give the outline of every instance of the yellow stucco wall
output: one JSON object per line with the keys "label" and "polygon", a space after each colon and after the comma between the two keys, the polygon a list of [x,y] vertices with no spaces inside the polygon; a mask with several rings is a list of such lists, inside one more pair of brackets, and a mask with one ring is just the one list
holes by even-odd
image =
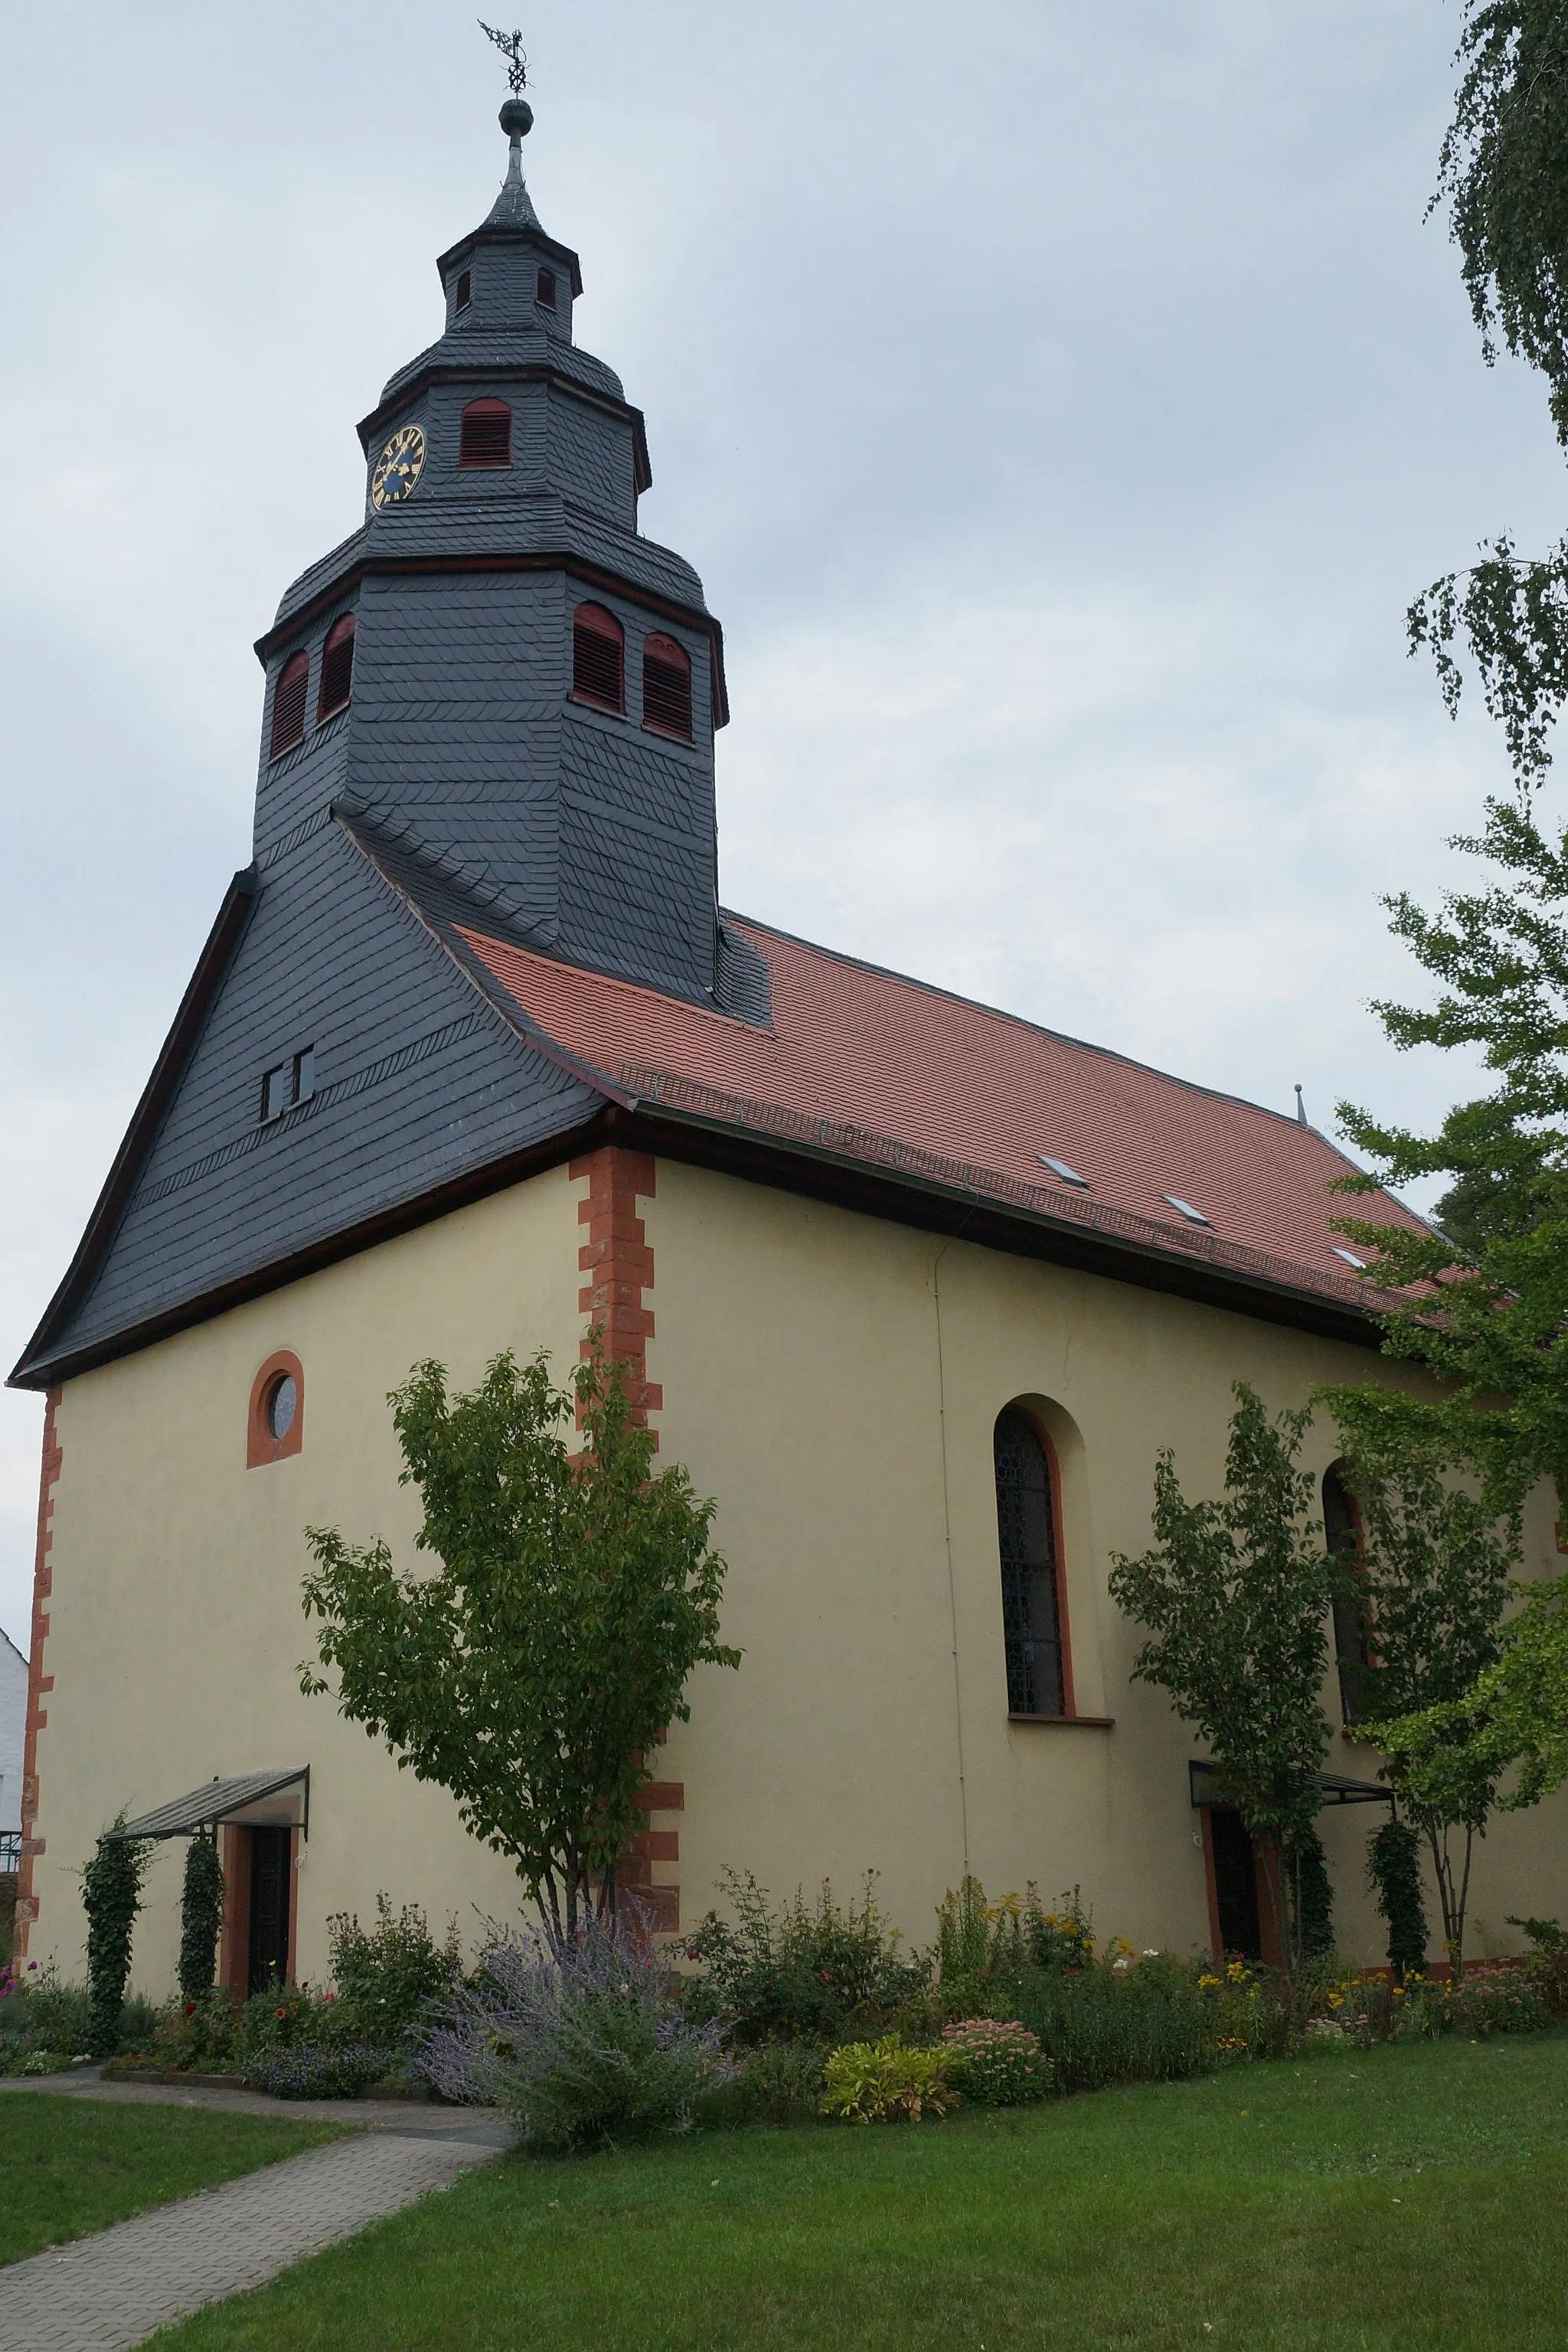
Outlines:
{"label": "yellow stucco wall", "polygon": [[[1147,1548],[1155,1451],[1171,1444],[1190,1496],[1220,1492],[1232,1381],[1251,1380],[1272,1410],[1303,1403],[1317,1383],[1379,1376],[1373,1353],[1125,1286],[932,1236],[664,1161],[646,1216],[658,1281],[649,1375],[664,1385],[663,1447],[721,1500],[715,1539],[731,1562],[725,1634],[748,1654],[739,1675],[701,1668],[660,1767],[687,1783],[680,1873],[684,1916],[697,1916],[721,1866],[749,1867],[778,1895],[831,1875],[841,1889],[875,1865],[887,1910],[916,1941],[930,1939],[933,1906],[968,1864],[994,1894],[1036,1881],[1047,1896],[1079,1885],[1101,1932],[1186,1948],[1207,1944],[1206,1891],[1185,1759],[1205,1752],[1155,1690],[1128,1681],[1140,1636],[1107,1600],[1110,1555]],[[1007,1723],[992,1445],[994,1417],[1010,1401],[1030,1401],[1050,1425],[1061,1463],[1068,1608],[1078,1710],[1116,1718],[1110,1731]],[[1563,1800],[1495,1825],[1477,1861],[1473,1909],[1504,1948],[1519,1948],[1503,1914],[1568,1906]],[[1368,1959],[1381,1957],[1380,1926],[1363,1885],[1365,1839],[1384,1811],[1368,1805],[1322,1814],[1342,1942]],[[1531,1511],[1528,1573],[1556,1572],[1549,1511]],[[1373,1760],[1336,1733],[1328,1769],[1371,1779]],[[1337,1452],[1328,1423],[1312,1432],[1304,1462],[1321,1473]]]}
{"label": "yellow stucco wall", "polygon": [[[662,1384],[661,1451],[720,1499],[716,1539],[731,1562],[724,1634],[747,1653],[740,1673],[700,1669],[658,1770],[686,1784],[678,1876],[688,1925],[706,1907],[723,1866],[749,1869],[778,1895],[830,1876],[842,1893],[875,1866],[886,1911],[918,1942],[966,1862],[991,1889],[1081,1887],[1101,1932],[1194,1948],[1207,1942],[1206,1892],[1184,1768],[1199,1748],[1157,1693],[1127,1681],[1138,1637],[1105,1597],[1110,1554],[1145,1547],[1156,1447],[1173,1444],[1189,1494],[1219,1491],[1232,1380],[1252,1380],[1272,1408],[1301,1402],[1319,1381],[1376,1376],[1371,1353],[663,1161],[645,1217],[657,1266],[649,1377]],[[563,1375],[577,1356],[581,1181],[559,1169],[67,1385],[59,1410],[47,1728],[39,1740],[40,1917],[30,1949],[79,1973],[83,1931],[76,1872],[115,1810],[156,1805],[215,1774],[310,1762],[312,1819],[296,1889],[300,1974],[324,1973],[328,1913],[372,1907],[378,1887],[443,1919],[515,1907],[511,1873],[466,1837],[445,1792],[418,1784],[325,1700],[301,1698],[296,1668],[311,1643],[298,1601],[306,1523],[335,1522],[355,1539],[384,1532],[408,1566],[418,1502],[402,1489],[385,1394],[416,1359],[435,1355],[466,1385],[498,1349],[549,1347]],[[1030,1401],[1052,1428],[1060,1461],[1076,1704],[1113,1729],[1007,1724],[991,1446],[995,1414],[1012,1400]],[[1561,1801],[1493,1829],[1475,1874],[1481,1943],[1510,1948],[1503,1913],[1568,1909]],[[246,1407],[257,1367],[285,1347],[304,1363],[307,1425],[298,1457],[246,1470]],[[1365,1838],[1381,1808],[1323,1815],[1343,1945],[1375,1958],[1381,1939],[1361,1878]],[[161,1993],[174,1969],[182,1841],[162,1849],[137,1933],[135,1981]],[[1531,1518],[1529,1572],[1556,1569],[1546,1508]],[[1330,1768],[1369,1777],[1367,1757],[1336,1737]],[[1310,1466],[1325,1468],[1336,1450],[1329,1426],[1313,1433]]]}
{"label": "yellow stucco wall", "polygon": [[[468,1839],[447,1792],[418,1782],[325,1699],[302,1697],[296,1667],[314,1648],[299,1599],[307,1524],[338,1523],[355,1540],[385,1534],[402,1568],[416,1566],[417,1496],[395,1484],[401,1463],[384,1398],[416,1360],[435,1356],[466,1386],[503,1346],[523,1355],[547,1345],[562,1373],[576,1360],[579,1332],[576,1202],[584,1189],[561,1168],[67,1384],[56,1420],[64,1461],[55,1496],[47,1727],[37,1743],[42,1857],[34,1867],[40,1913],[29,1950],[80,1975],[84,1930],[76,1874],[121,1804],[145,1811],[221,1774],[310,1763],[312,1814],[297,1880],[299,1973],[319,1980],[326,1969],[325,1916],[339,1908],[371,1914],[377,1888],[426,1905],[437,1929],[453,1911],[468,1937],[474,1909],[516,1909],[510,1867]],[[247,1471],[247,1409],[256,1370],[280,1348],[299,1355],[305,1373],[305,1428],[299,1455]],[[134,1982],[162,1993],[174,1979],[184,1840],[158,1848],[134,1949]]]}

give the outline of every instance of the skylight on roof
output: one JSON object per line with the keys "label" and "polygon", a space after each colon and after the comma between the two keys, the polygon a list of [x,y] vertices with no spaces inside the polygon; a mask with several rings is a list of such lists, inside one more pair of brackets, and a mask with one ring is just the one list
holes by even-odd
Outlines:
{"label": "skylight on roof", "polygon": [[1366,1262],[1349,1250],[1339,1245],[1333,1245],[1333,1254],[1357,1271],[1366,1271]]}
{"label": "skylight on roof", "polygon": [[1208,1227],[1212,1223],[1203,1213],[1180,1196],[1165,1194],[1161,1197],[1185,1218],[1195,1224]]}
{"label": "skylight on roof", "polygon": [[1060,1159],[1043,1153],[1037,1153],[1037,1160],[1066,1184],[1080,1189],[1090,1189],[1089,1181]]}

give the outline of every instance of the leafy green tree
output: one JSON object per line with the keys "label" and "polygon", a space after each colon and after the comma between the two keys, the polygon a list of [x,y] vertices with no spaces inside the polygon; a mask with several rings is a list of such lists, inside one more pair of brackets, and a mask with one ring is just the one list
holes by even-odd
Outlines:
{"label": "leafy green tree", "polygon": [[1486,1747],[1471,1736],[1471,1717],[1462,1715],[1450,1722],[1441,1799],[1424,1769],[1411,1768],[1404,1750],[1390,1750],[1387,1724],[1461,1697],[1499,1655],[1511,1569],[1518,1563],[1520,1528],[1516,1517],[1499,1518],[1483,1496],[1452,1481],[1440,1449],[1421,1431],[1412,1433],[1401,1400],[1386,1391],[1339,1388],[1325,1392],[1346,1445],[1344,1477],[1358,1504],[1359,1539],[1352,1558],[1341,1565],[1359,1610],[1367,1664],[1362,1668],[1354,1734],[1386,1753],[1384,1772],[1428,1848],[1439,1896],[1445,1944],[1452,1965],[1460,1971],[1474,1841],[1485,1832],[1500,1778]]}
{"label": "leafy green tree", "polygon": [[[1380,1218],[1346,1216],[1334,1222],[1375,1256],[1371,1277],[1383,1293],[1385,1352],[1423,1361],[1446,1383],[1440,1402],[1396,1399],[1385,1410],[1401,1422],[1409,1442],[1480,1468],[1494,1508],[1512,1512],[1537,1478],[1553,1478],[1568,1520],[1568,836],[1553,847],[1522,813],[1493,803],[1479,850],[1500,866],[1504,879],[1475,893],[1449,896],[1434,917],[1404,897],[1393,901],[1394,927],[1440,985],[1436,1003],[1425,1010],[1383,1003],[1375,1007],[1398,1047],[1478,1048],[1498,1080],[1490,1094],[1457,1106],[1431,1137],[1387,1126],[1351,1104],[1339,1107],[1346,1133],[1376,1164],[1380,1180],[1395,1185],[1446,1173],[1453,1180],[1436,1229],[1408,1230]],[[1341,1180],[1345,1192],[1371,1190],[1371,1177]]]}
{"label": "leafy green tree", "polygon": [[1114,1555],[1110,1589],[1119,1607],[1150,1632],[1132,1676],[1165,1689],[1179,1714],[1203,1735],[1249,1832],[1286,1864],[1265,1872],[1281,1948],[1293,1969],[1303,1954],[1302,1903],[1286,1892],[1297,1854],[1310,1864],[1330,1728],[1321,1706],[1334,1569],[1314,1519],[1314,1480],[1296,1465],[1311,1412],[1287,1412],[1272,1424],[1256,1391],[1238,1381],[1229,1436],[1224,1500],[1188,1503],[1178,1482],[1173,1453],[1162,1451],[1155,1469],[1154,1548],[1136,1559]]}
{"label": "leafy green tree", "polygon": [[[1502,348],[1542,372],[1558,438],[1568,446],[1568,9],[1562,0],[1467,0],[1457,59],[1461,70],[1452,121],[1442,144],[1433,211],[1446,205],[1467,290],[1489,366]],[[1432,648],[1449,710],[1458,709],[1463,677],[1453,646],[1465,639],[1489,711],[1501,723],[1523,798],[1545,775],[1549,732],[1568,689],[1568,540],[1540,558],[1521,559],[1506,531],[1483,548],[1478,565],[1436,582],[1409,612],[1410,646]]]}
{"label": "leafy green tree", "polygon": [[[614,1911],[617,1856],[642,1822],[636,1798],[649,1774],[646,1761],[670,1721],[689,1717],[683,1690],[696,1664],[738,1666],[741,1654],[717,1641],[724,1561],[707,1546],[715,1504],[698,1499],[683,1468],[652,1469],[653,1436],[632,1420],[624,1367],[595,1348],[566,1391],[552,1383],[543,1353],[521,1367],[510,1354],[497,1356],[478,1390],[448,1401],[444,1368],[423,1362],[389,1400],[405,1465],[400,1482],[418,1486],[426,1515],[415,1541],[438,1563],[431,1574],[398,1577],[384,1540],[355,1548],[335,1529],[308,1529],[316,1564],[303,1580],[306,1615],[320,1618],[319,1667],[334,1669],[340,1711],[384,1740],[403,1767],[451,1790],[470,1832],[510,1857],[557,1936],[575,1938],[584,1918]],[[300,1670],[306,1693],[327,1691],[325,1675],[309,1664]],[[576,1417],[581,1451],[567,1442]]]}
{"label": "leafy green tree", "polygon": [[[1446,1176],[1436,1231],[1407,1233],[1372,1217],[1345,1219],[1345,1234],[1377,1254],[1373,1280],[1384,1291],[1387,1351],[1424,1361],[1448,1385],[1443,1402],[1404,1406],[1406,1426],[1483,1471],[1494,1504],[1510,1510],[1538,1477],[1553,1478],[1568,1519],[1568,832],[1539,816],[1535,796],[1549,770],[1551,732],[1568,690],[1568,539],[1539,559],[1523,560],[1507,532],[1484,548],[1477,566],[1436,582],[1409,611],[1411,649],[1431,648],[1450,712],[1462,693],[1461,642],[1509,749],[1516,802],[1489,801],[1483,830],[1453,844],[1490,867],[1474,888],[1447,896],[1434,915],[1403,894],[1387,901],[1393,927],[1438,987],[1428,1009],[1384,1002],[1375,1006],[1395,1046],[1478,1050],[1494,1080],[1490,1092],[1455,1107],[1435,1135],[1389,1126],[1354,1105],[1339,1107],[1346,1134],[1392,1185]],[[1568,0],[1465,0],[1454,115],[1440,152],[1435,208],[1446,205],[1488,364],[1502,348],[1542,372],[1559,438],[1568,446]]]}
{"label": "leafy green tree", "polygon": [[1469,1776],[1485,1771],[1494,1786],[1516,1768],[1518,1779],[1498,1801],[1499,1811],[1513,1811],[1533,1804],[1568,1781],[1568,1577],[1516,1585],[1524,1605],[1501,1629],[1499,1656],[1461,1696],[1395,1720],[1380,1730],[1393,1764],[1429,1806],[1455,1806],[1462,1800]]}

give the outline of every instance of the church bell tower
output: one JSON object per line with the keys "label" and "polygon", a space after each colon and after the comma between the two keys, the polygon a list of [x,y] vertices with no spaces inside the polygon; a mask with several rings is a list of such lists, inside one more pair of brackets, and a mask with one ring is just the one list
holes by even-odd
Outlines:
{"label": "church bell tower", "polygon": [[510,150],[505,181],[487,217],[438,258],[445,320],[440,338],[392,376],[358,429],[365,458],[365,517],[360,530],[293,583],[258,650],[268,673],[254,845],[259,865],[331,809],[421,868],[437,868],[530,948],[694,1001],[748,1010],[759,982],[750,950],[722,932],[717,912],[713,742],[725,712],[721,635],[690,565],[637,532],[637,500],[651,480],[643,418],[611,369],[574,341],[574,313],[584,288],[578,257],[542,228],[523,178],[521,151],[532,110],[518,93],[500,110]]}

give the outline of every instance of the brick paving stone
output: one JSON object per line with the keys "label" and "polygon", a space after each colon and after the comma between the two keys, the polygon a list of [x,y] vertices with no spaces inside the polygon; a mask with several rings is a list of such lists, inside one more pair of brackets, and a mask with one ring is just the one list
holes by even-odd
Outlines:
{"label": "brick paving stone", "polygon": [[455,2110],[456,2130],[372,2128],[0,2269],[0,2352],[129,2352],[160,2326],[209,2303],[261,2284],[289,2265],[455,2179],[496,2155],[505,2135]]}
{"label": "brick paving stone", "polygon": [[472,2139],[498,2148],[510,2145],[511,2131],[497,2110],[395,2099],[284,2101],[246,2089],[237,2083],[233,2089],[131,2081],[103,2082],[96,2066],[43,2077],[0,2077],[0,2095],[37,2093],[117,2104],[160,2104],[303,2119],[340,2121],[363,2131],[390,2131],[400,2137]]}

